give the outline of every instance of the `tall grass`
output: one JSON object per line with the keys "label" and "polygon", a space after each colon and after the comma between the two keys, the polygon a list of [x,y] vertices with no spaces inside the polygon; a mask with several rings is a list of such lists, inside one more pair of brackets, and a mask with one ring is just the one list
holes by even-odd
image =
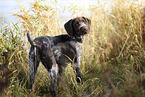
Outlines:
{"label": "tall grass", "polygon": [[113,3],[110,10],[105,10],[98,6],[96,6],[92,8],[92,12],[93,16],[90,18],[93,18],[94,26],[95,26],[93,30],[95,31],[94,36],[94,40],[98,39],[98,43],[96,40],[97,43],[93,42],[98,45],[94,45],[97,51],[96,50],[95,56],[99,59],[103,74],[98,74],[104,77],[103,78],[99,76],[104,83],[103,84],[111,89],[110,91],[113,92],[109,95],[118,96],[145,96],[142,92],[141,88],[138,84],[141,76],[141,80],[142,79],[142,75],[141,75],[144,71],[144,59],[145,61],[144,52],[144,46],[142,36],[143,31],[142,27],[143,25],[142,21],[143,11],[141,8],[143,7],[142,4],[135,4],[128,0],[123,1],[121,0],[116,0],[118,1],[113,1]]}
{"label": "tall grass", "polygon": [[26,8],[22,6],[21,5],[19,10],[20,10],[17,14],[13,14],[18,17],[19,17],[21,23],[23,28],[27,31],[29,30],[33,35],[34,33],[35,37],[37,37],[41,35],[54,35],[59,34],[61,33],[60,29],[59,16],[57,12],[57,9],[58,11],[56,4],[58,3],[54,2],[53,2],[55,6],[53,7],[50,6],[49,2],[42,1],[40,0],[41,1],[36,1],[33,3],[31,3],[31,5],[29,9],[27,10],[24,9]]}
{"label": "tall grass", "polygon": [[[21,94],[19,91],[23,91],[22,87],[23,88],[27,88],[26,87],[28,83],[27,84],[28,77],[27,79],[28,72],[28,68],[29,68],[27,64],[28,64],[27,51],[25,44],[26,42],[24,36],[23,38],[24,34],[20,32],[22,31],[18,25],[14,24],[11,22],[1,30],[1,42],[0,55],[4,54],[2,53],[4,52],[8,52],[8,66],[10,70],[10,71],[14,71],[9,75],[5,75],[6,72],[9,72],[9,70],[5,70],[5,68],[1,69],[1,78],[0,80],[4,79],[4,81],[6,81],[5,78],[10,78],[7,80],[11,80],[8,87],[8,88],[9,89],[4,91],[4,95],[12,95],[17,96]],[[7,61],[4,57],[1,56],[0,61],[1,59],[1,63],[2,62],[0,66],[2,67],[6,65],[7,64],[3,64]]]}
{"label": "tall grass", "polygon": [[[74,72],[69,63],[65,71],[64,75],[58,87],[58,93],[59,97],[97,97],[104,96],[127,97],[125,96],[134,97],[144,97],[144,67],[145,61],[144,40],[144,13],[142,8],[144,7],[144,2],[139,3],[135,3],[129,0],[113,0],[112,3],[108,9],[103,9],[106,7],[106,3],[99,5],[90,6],[89,13],[91,14],[90,16],[84,15],[89,18],[90,18],[92,23],[91,28],[91,32],[87,35],[85,40],[82,46],[83,56],[82,54],[81,65],[82,73],[83,77],[82,84],[77,84]],[[53,2],[55,6],[53,7],[49,5],[51,2],[40,1],[36,1],[31,4],[30,8],[26,11],[24,7],[20,6],[20,11],[14,15],[19,18],[20,21],[16,24],[11,23],[11,27],[9,26],[4,27],[1,31],[1,42],[0,55],[6,50],[10,51],[9,56],[9,68],[13,71],[9,77],[10,83],[8,88],[4,89],[2,96],[50,96],[49,91],[49,87],[50,83],[49,76],[47,72],[41,64],[36,77],[34,91],[30,94],[27,88],[28,84],[28,74],[29,70],[28,59],[28,49],[30,45],[27,41],[25,33],[29,30],[34,37],[42,35],[50,35],[52,36],[61,34],[66,32],[60,28],[60,21],[56,4],[58,2]],[[72,12],[73,12],[72,16],[83,16],[85,12],[75,6],[73,7],[69,7]],[[0,59],[3,63],[6,60],[2,57]],[[4,77],[2,73],[0,78]]]}

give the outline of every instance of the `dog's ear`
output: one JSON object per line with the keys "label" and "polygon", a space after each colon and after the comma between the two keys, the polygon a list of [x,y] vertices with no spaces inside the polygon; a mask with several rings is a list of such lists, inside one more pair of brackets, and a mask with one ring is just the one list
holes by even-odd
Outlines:
{"label": "dog's ear", "polygon": [[72,24],[73,20],[72,19],[70,20],[66,23],[65,24],[64,26],[66,31],[67,31],[67,32],[71,37],[74,36],[73,27],[72,28],[73,25]]}
{"label": "dog's ear", "polygon": [[91,20],[85,17],[82,17],[86,22],[88,26],[89,31],[90,31],[91,21]]}

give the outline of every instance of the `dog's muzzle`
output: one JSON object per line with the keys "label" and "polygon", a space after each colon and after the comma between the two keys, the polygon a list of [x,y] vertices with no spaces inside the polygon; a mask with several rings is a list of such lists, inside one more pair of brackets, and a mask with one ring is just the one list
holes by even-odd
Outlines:
{"label": "dog's muzzle", "polygon": [[82,32],[82,36],[83,35],[88,33],[88,29],[85,25],[85,27],[81,27],[80,30]]}

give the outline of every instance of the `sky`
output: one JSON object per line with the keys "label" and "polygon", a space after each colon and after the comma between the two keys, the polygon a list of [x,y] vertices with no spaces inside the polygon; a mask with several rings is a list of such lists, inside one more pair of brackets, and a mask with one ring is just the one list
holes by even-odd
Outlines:
{"label": "sky", "polygon": [[[85,10],[87,13],[87,9],[92,5],[101,4],[106,3],[107,6],[106,7],[112,4],[111,3],[112,0],[57,0],[55,1],[57,1],[58,12],[61,19],[68,19],[73,18],[70,11],[66,9],[68,8],[66,7],[70,7],[71,5],[75,5],[79,6],[81,10]],[[14,22],[14,23],[18,21],[19,20],[15,17],[11,15],[18,12],[18,9],[21,1],[23,5],[26,9],[26,10],[28,9],[30,5],[34,0],[0,0],[0,21],[4,19],[1,17],[5,17],[5,18],[6,21],[10,21]],[[53,2],[56,0],[48,0],[44,0],[47,1]],[[136,0],[138,1],[140,2],[141,1],[145,1],[145,0]],[[135,1],[135,0],[131,0],[131,1]],[[53,7],[53,3],[49,3],[52,4]],[[65,12],[64,10],[65,8]]]}
{"label": "sky", "polygon": [[[0,20],[1,20],[5,19],[3,18],[4,16],[6,21],[10,21],[14,22],[14,23],[18,21],[16,17],[15,17],[11,15],[18,12],[18,9],[21,1],[23,5],[26,9],[26,10],[28,9],[30,5],[34,0],[0,0]],[[87,10],[87,7],[88,9],[90,5],[93,5],[99,1],[97,0],[56,0],[56,1],[57,1],[58,12],[61,19],[67,19],[72,18],[72,16],[70,12],[68,12],[70,11],[66,9],[66,7],[73,5],[78,5],[81,9],[86,10]],[[47,0],[46,1],[54,2],[55,0]],[[65,13],[64,10],[64,8],[65,9]],[[105,0],[100,0],[103,1]],[[53,4],[52,2],[51,4]]]}

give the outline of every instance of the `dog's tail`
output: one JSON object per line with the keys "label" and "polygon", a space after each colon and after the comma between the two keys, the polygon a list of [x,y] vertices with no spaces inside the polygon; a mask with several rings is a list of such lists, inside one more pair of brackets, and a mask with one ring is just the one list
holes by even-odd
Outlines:
{"label": "dog's tail", "polygon": [[29,31],[27,33],[27,37],[29,42],[32,46],[40,48],[40,46],[41,46],[39,42],[34,40]]}
{"label": "dog's tail", "polygon": [[36,61],[37,63],[36,59],[37,61],[36,48],[40,48],[40,43],[37,41],[35,41],[29,32],[28,30],[27,35],[28,40],[33,47],[34,47],[35,55],[35,71],[36,69]]}
{"label": "dog's tail", "polygon": [[27,36],[29,43],[33,46],[35,46],[35,44],[34,40],[29,31],[27,32]]}

